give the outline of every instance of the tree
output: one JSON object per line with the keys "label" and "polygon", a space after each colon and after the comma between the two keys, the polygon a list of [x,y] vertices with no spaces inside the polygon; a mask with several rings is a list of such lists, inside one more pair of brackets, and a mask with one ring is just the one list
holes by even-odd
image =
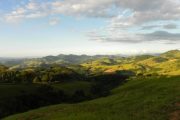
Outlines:
{"label": "tree", "polygon": [[48,74],[44,74],[46,75],[43,75],[41,79],[43,83],[44,82],[49,82],[49,78]]}
{"label": "tree", "polygon": [[40,77],[36,77],[33,79],[33,83],[37,83],[41,82],[41,81]]}
{"label": "tree", "polygon": [[74,95],[72,97],[73,102],[78,102],[82,101],[86,99],[86,96],[83,90],[79,90],[75,91]]}

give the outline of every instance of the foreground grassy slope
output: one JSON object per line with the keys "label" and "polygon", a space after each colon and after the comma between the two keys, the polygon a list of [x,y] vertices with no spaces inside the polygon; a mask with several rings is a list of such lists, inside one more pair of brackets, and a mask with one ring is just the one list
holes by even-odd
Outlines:
{"label": "foreground grassy slope", "polygon": [[180,77],[152,77],[150,78],[137,78],[129,81],[123,85],[113,90],[111,96],[106,97],[94,100],[87,102],[76,104],[63,104],[52,106],[42,108],[21,114],[16,115],[3,119],[6,120],[33,120],[31,119],[40,120],[165,120],[169,118],[169,114],[173,111],[180,109],[175,106],[175,103],[180,102]]}
{"label": "foreground grassy slope", "polygon": [[48,85],[38,84],[19,84],[1,83],[0,86],[0,119],[3,117],[17,113],[26,112],[24,111],[35,109],[44,106],[50,105],[63,103],[65,102],[70,103],[85,100],[96,97],[91,91],[91,90],[93,83],[92,83],[85,81],[70,81],[72,82],[53,83]]}

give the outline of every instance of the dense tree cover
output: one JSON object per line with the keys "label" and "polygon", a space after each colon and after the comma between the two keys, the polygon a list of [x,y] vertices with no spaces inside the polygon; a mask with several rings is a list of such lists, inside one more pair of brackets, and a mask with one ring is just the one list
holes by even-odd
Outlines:
{"label": "dense tree cover", "polygon": [[[44,106],[61,103],[73,103],[92,99],[110,94],[110,90],[115,87],[121,83],[123,83],[130,74],[128,74],[124,71],[111,74],[93,74],[89,73],[87,69],[86,69],[81,68],[81,66],[75,67],[77,66],[72,66],[69,68],[57,65],[53,65],[49,67],[41,67],[34,69],[27,68],[27,69],[12,70],[4,69],[0,72],[0,80],[1,84],[13,84],[14,86],[19,85],[32,85],[32,90],[28,91],[21,90],[16,94],[9,95],[5,97],[1,96],[0,99],[0,118],[5,116],[19,112],[23,112],[27,110],[34,109],[39,107]],[[87,81],[91,83],[90,91],[87,95],[85,90],[80,88],[76,88],[75,92],[71,95],[70,95],[66,93],[62,90],[53,87],[53,84],[63,84],[68,82],[70,83],[74,81]],[[11,88],[11,92],[12,91],[17,88]],[[26,86],[29,87],[31,86]]]}
{"label": "dense tree cover", "polygon": [[[62,90],[60,89],[58,89],[49,84],[40,84],[32,85],[34,84],[29,85],[21,84],[20,86],[15,84],[4,84],[4,86],[5,86],[10,89],[5,89],[11,93],[12,94],[7,95],[3,95],[3,93],[0,97],[0,118],[13,114],[27,111],[28,110],[38,108],[44,106],[62,103],[74,103],[92,99],[96,97],[101,97],[99,96],[95,96],[95,94],[93,98],[90,94],[89,96],[84,93],[87,92],[79,88],[76,88],[76,89],[72,95],[68,94]],[[15,92],[13,94],[13,91],[17,91]],[[2,87],[1,84],[0,87]],[[25,88],[28,87],[28,89]],[[12,87],[7,87],[10,86]]]}
{"label": "dense tree cover", "polygon": [[[13,94],[3,97],[2,95],[0,98],[0,118],[13,114],[26,111],[32,109],[38,108],[44,106],[62,103],[74,103],[83,101],[97,98],[102,96],[106,96],[110,94],[110,87],[111,89],[120,84],[121,83],[123,82],[120,79],[118,83],[116,79],[116,85],[114,84],[114,80],[110,81],[112,82],[103,82],[99,81],[95,82],[92,85],[88,94],[84,94],[87,92],[80,88],[76,88],[75,92],[71,95],[70,95],[59,89],[55,89],[51,84],[32,84],[33,87],[31,91],[24,91],[23,89],[18,92],[18,94]],[[12,91],[16,89],[15,88],[11,88]],[[25,84],[20,84],[23,85],[27,85]],[[59,83],[62,84],[64,83]],[[29,87],[31,86],[26,86]]]}
{"label": "dense tree cover", "polygon": [[91,81],[94,81],[96,84],[95,83],[93,87],[92,85],[91,91],[93,94],[94,95],[98,97],[99,96],[106,96],[110,94],[110,90],[121,84],[122,84],[127,81],[126,80],[126,79],[131,76],[135,74],[134,73],[130,71],[118,71],[115,73],[102,74],[90,76],[89,77],[88,79]]}
{"label": "dense tree cover", "polygon": [[34,89],[31,91],[22,91],[16,95],[10,95],[6,97],[0,97],[0,118],[5,116],[19,112],[22,112],[31,109],[37,108],[41,106],[49,105],[58,103],[65,102],[68,97],[67,98],[63,91],[59,90],[54,90],[51,86],[45,85],[41,85],[37,87],[35,86],[28,86],[26,87],[31,87]]}
{"label": "dense tree cover", "polygon": [[0,73],[0,82],[13,83],[42,83],[59,82],[63,82],[65,81],[81,79],[81,75],[77,73],[71,69],[65,67],[57,66],[52,66],[54,67],[46,68],[41,68],[31,69],[13,70],[1,70]]}

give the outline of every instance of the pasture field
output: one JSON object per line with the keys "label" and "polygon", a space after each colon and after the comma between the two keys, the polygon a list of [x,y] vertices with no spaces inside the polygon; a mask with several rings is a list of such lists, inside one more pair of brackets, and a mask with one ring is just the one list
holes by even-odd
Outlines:
{"label": "pasture field", "polygon": [[[165,76],[161,77],[142,77],[130,79],[127,83],[112,90],[112,94],[109,96],[97,99],[91,101],[74,104],[62,104],[51,106],[45,107],[38,109],[4,118],[4,120],[167,120],[172,118],[170,117],[177,117],[170,114],[180,109],[179,106],[175,106],[180,102],[180,77],[178,76],[171,77]],[[178,118],[175,119],[178,120]]]}

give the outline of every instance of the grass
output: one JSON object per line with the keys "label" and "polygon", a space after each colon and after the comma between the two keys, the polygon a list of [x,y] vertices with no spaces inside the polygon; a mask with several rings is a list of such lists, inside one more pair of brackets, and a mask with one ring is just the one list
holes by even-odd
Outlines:
{"label": "grass", "polygon": [[[66,99],[67,99],[67,103],[69,101],[75,100],[72,98],[76,97],[77,99],[77,91],[79,91],[83,92],[85,96],[92,97],[91,90],[92,83],[85,81],[72,81],[70,82],[65,82],[61,83],[51,84],[52,89],[43,85],[39,84],[13,84],[1,83],[0,86],[0,118],[5,117],[3,116],[11,115],[17,113],[23,112],[37,108],[47,105],[51,105],[64,102],[62,99]],[[63,91],[61,92],[66,96],[63,96],[59,90]]]}
{"label": "grass", "polygon": [[0,84],[0,99],[7,97],[11,97],[9,96],[13,97],[11,96],[16,96],[23,93],[28,93],[26,94],[34,92],[38,85],[30,84]]}
{"label": "grass", "polygon": [[[41,86],[38,84],[2,84],[1,82],[0,87],[0,100],[6,98],[20,95],[24,93],[28,94],[35,93],[38,86]],[[73,82],[69,82],[53,84],[51,86],[55,89],[64,91],[64,93],[68,95],[72,95],[76,90],[82,90],[87,94],[91,93],[90,92],[90,90],[92,83],[85,81],[75,81]]]}
{"label": "grass", "polygon": [[174,110],[179,108],[174,107],[174,104],[180,101],[180,78],[178,75],[173,77],[158,77],[142,78],[144,77],[132,79],[123,85],[113,90],[112,91],[112,95],[107,97],[101,98],[94,100],[77,104],[62,104],[51,106],[46,107],[30,111],[25,113],[19,114],[5,118],[3,120],[166,120],[169,118],[169,114]]}
{"label": "grass", "polygon": [[62,90],[63,91],[67,94],[70,95],[74,94],[77,90],[82,90],[87,94],[91,93],[90,92],[90,88],[91,90],[92,83],[85,81],[76,81],[72,82],[68,82],[61,84],[52,84],[52,86],[56,89]]}
{"label": "grass", "polygon": [[[180,52],[177,50],[173,50],[160,55],[161,56],[151,56],[145,55],[133,57],[125,58],[116,58],[112,59],[108,58],[100,59],[96,59],[90,62],[84,63],[81,65],[91,71],[93,73],[98,73],[109,72],[107,73],[114,72],[120,70],[129,70],[134,72],[137,74],[141,73],[142,74],[146,75],[149,74],[168,75],[180,75],[180,70],[179,72],[180,66]],[[107,64],[104,64],[105,63]]]}

